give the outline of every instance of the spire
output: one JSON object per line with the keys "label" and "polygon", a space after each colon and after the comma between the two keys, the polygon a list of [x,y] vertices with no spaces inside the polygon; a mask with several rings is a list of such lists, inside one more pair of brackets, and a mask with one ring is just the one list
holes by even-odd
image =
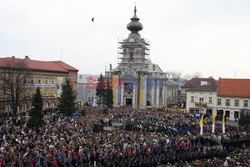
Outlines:
{"label": "spire", "polygon": [[140,20],[137,16],[136,14],[137,10],[135,5],[134,10],[134,15],[130,20],[132,21],[127,25],[127,29],[131,31],[133,33],[138,33],[139,30],[140,32],[143,28],[142,24],[138,21]]}
{"label": "spire", "polygon": [[135,4],[134,11],[134,16],[136,16],[137,8],[136,10],[136,6]]}

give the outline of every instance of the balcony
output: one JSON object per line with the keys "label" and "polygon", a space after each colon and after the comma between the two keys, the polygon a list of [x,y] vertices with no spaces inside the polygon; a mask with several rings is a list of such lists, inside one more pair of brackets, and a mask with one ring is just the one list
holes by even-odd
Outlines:
{"label": "balcony", "polygon": [[207,103],[201,102],[195,102],[195,106],[199,107],[200,108],[206,108],[207,107]]}

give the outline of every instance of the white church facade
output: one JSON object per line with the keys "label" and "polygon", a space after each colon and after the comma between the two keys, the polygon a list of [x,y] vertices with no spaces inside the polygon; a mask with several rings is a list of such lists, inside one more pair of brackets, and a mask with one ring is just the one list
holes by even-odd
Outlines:
{"label": "white church facade", "polygon": [[[169,99],[167,92],[170,92],[167,89],[167,79],[166,75],[157,64],[153,64],[149,58],[149,48],[150,44],[147,40],[143,39],[139,33],[143,28],[142,24],[138,21],[140,20],[136,14],[136,6],[134,10],[134,15],[131,19],[131,22],[127,26],[127,28],[130,32],[127,39],[119,42],[120,57],[117,57],[121,60],[117,67],[105,72],[105,76],[112,79],[113,98],[114,106],[131,106],[134,108],[146,108],[146,106],[150,106],[158,108],[160,107],[167,106],[167,99]],[[178,89],[178,86],[175,87]]]}

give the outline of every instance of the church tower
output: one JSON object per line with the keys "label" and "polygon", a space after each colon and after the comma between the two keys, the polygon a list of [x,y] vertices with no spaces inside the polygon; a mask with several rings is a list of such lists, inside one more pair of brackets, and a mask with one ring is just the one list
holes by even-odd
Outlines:
{"label": "church tower", "polygon": [[127,29],[131,32],[128,37],[128,38],[120,42],[119,43],[119,48],[121,52],[119,52],[121,61],[119,64],[119,69],[124,69],[128,68],[128,66],[136,70],[137,71],[145,71],[145,67],[146,69],[148,64],[147,58],[149,58],[149,42],[146,42],[145,39],[141,38],[141,35],[138,33],[143,29],[143,25],[138,21],[141,20],[137,17],[136,13],[137,11],[135,6],[134,11],[134,16],[131,18],[131,22],[127,24]]}
{"label": "church tower", "polygon": [[113,98],[114,106],[131,106],[134,108],[139,108],[143,109],[147,106],[159,107],[163,105],[164,101],[162,97],[165,74],[158,65],[152,63],[149,57],[149,51],[150,43],[142,37],[139,33],[143,28],[143,25],[139,22],[140,20],[137,16],[137,10],[135,6],[134,11],[134,16],[130,19],[131,21],[127,24],[127,28],[130,32],[127,38],[119,42],[119,55],[118,59],[120,60],[117,67],[105,72],[105,76],[112,79]]}

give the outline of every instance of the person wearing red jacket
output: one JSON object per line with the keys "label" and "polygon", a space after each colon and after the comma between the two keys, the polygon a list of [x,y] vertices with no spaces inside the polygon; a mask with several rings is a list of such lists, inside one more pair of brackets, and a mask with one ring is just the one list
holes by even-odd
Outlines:
{"label": "person wearing red jacket", "polygon": [[58,167],[58,162],[55,156],[53,159],[53,161],[54,167]]}

